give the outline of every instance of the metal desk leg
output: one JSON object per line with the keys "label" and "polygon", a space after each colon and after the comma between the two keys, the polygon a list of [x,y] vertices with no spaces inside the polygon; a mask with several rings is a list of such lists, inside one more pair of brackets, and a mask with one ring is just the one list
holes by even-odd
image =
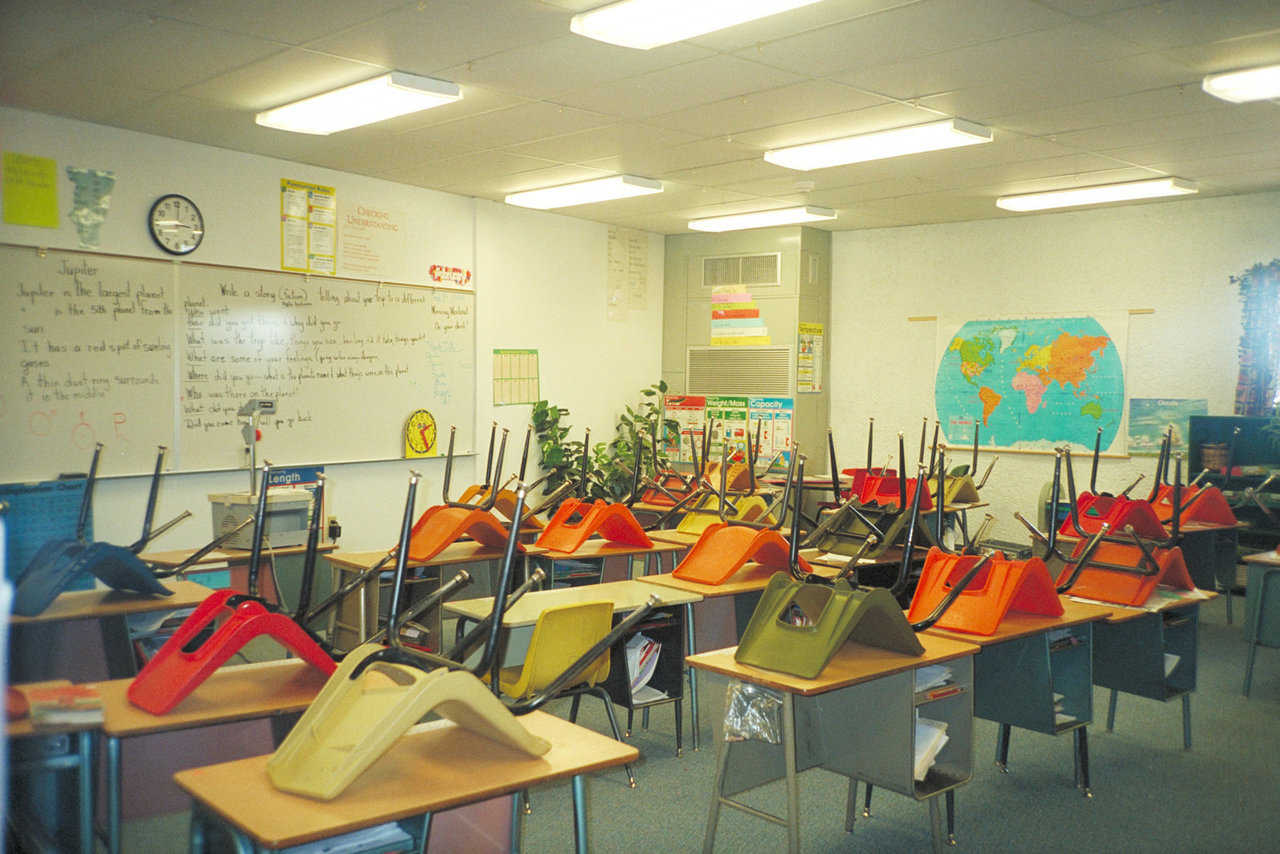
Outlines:
{"label": "metal desk leg", "polygon": [[432,813],[428,812],[422,816],[421,835],[421,844],[419,848],[419,854],[426,854],[429,846],[429,842],[432,820]]}
{"label": "metal desk leg", "polygon": [[93,802],[93,785],[94,769],[92,763],[92,751],[94,732],[86,729],[77,735],[79,766],[78,774],[79,820],[80,845],[82,854],[94,854]]}
{"label": "metal desk leg", "polygon": [[121,854],[121,821],[122,799],[121,750],[120,739],[116,737],[108,737],[106,745],[107,779],[107,798],[108,848],[109,854]]}
{"label": "metal desk leg", "polygon": [[1107,722],[1106,728],[1108,732],[1112,732],[1114,728],[1114,724],[1118,698],[1118,689],[1111,689],[1108,707]]}
{"label": "metal desk leg", "polygon": [[957,843],[955,835],[955,789],[948,789],[945,793],[946,819],[946,832],[947,830],[946,843],[949,846],[956,846]]}
{"label": "metal desk leg", "polygon": [[204,854],[206,849],[205,826],[198,809],[193,806],[189,821],[189,854]]}
{"label": "metal desk leg", "polygon": [[857,797],[858,782],[856,778],[850,777],[849,779],[846,803],[845,832],[849,833],[853,831],[856,823]]}
{"label": "metal desk leg", "polygon": [[583,775],[579,774],[572,777],[572,791],[575,850],[576,854],[586,854],[589,848],[587,834],[587,827],[585,807],[585,788]]}
{"label": "metal desk leg", "polygon": [[[692,749],[697,752],[700,748],[698,674],[696,668],[688,667],[690,691],[690,702],[692,730]],[[686,625],[686,641],[689,656],[696,652],[696,639],[694,617],[694,603],[685,603]]]}
{"label": "metal desk leg", "polygon": [[1003,773],[1008,773],[1007,765],[1011,734],[1011,725],[1007,724],[1001,724],[998,737],[995,764],[998,769]]}
{"label": "metal desk leg", "polygon": [[944,854],[945,848],[943,838],[942,818],[937,795],[928,798],[931,832],[932,847],[934,854]]}
{"label": "metal desk leg", "polygon": [[794,694],[785,693],[783,707],[783,724],[784,758],[786,774],[788,847],[789,854],[800,854],[798,775],[796,769],[796,740],[794,701]]}
{"label": "metal desk leg", "polygon": [[1184,750],[1190,750],[1192,746],[1191,733],[1191,709],[1190,704],[1191,696],[1189,692],[1182,695],[1182,712],[1183,724]]}
{"label": "metal desk leg", "polygon": [[520,793],[512,793],[510,836],[511,842],[511,851],[515,854],[519,854],[521,847],[522,829],[524,813],[522,806],[523,797],[527,792]]}
{"label": "metal desk leg", "polygon": [[726,769],[728,764],[729,744],[722,739],[717,743],[717,768],[715,776],[707,826],[704,835],[703,854],[712,854],[720,809],[723,796],[723,785]]}

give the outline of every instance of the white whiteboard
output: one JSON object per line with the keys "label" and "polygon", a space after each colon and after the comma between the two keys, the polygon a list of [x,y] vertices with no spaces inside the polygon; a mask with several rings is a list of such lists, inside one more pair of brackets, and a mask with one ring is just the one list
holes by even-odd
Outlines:
{"label": "white whiteboard", "polygon": [[0,334],[9,369],[0,380],[0,481],[47,479],[62,471],[85,470],[94,440],[104,442],[103,476],[150,472],[158,444],[170,446],[167,469],[187,471],[244,467],[246,461],[237,410],[250,398],[275,399],[276,415],[262,418],[258,456],[277,465],[391,459],[402,456],[401,432],[408,413],[422,407],[432,412],[442,435],[455,424],[465,446],[474,435],[475,333],[474,293],[264,271],[50,250],[42,255],[30,247],[0,246]]}

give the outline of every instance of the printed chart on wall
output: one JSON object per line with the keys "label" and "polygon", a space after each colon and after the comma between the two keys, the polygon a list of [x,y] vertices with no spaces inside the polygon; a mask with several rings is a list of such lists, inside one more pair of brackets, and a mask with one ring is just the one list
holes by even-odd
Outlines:
{"label": "printed chart on wall", "polygon": [[1128,424],[1128,452],[1132,455],[1158,455],[1166,432],[1173,427],[1173,453],[1188,453],[1189,420],[1192,415],[1208,415],[1207,399],[1132,398],[1129,402],[1130,406]]}
{"label": "printed chart on wall", "polygon": [[334,188],[282,178],[280,186],[281,206],[280,222],[281,234],[281,270],[329,275],[336,275],[337,217],[336,193]]}
{"label": "printed chart on wall", "polygon": [[258,457],[282,465],[400,458],[405,417],[415,409],[428,409],[443,428],[456,424],[468,446],[473,435],[475,380],[474,293],[459,291],[154,260],[0,245],[0,352],[15,369],[0,376],[0,481],[47,479],[65,471],[85,471],[95,441],[105,443],[101,475],[149,473],[157,445],[167,445],[169,470],[237,469],[245,464],[241,409],[251,399],[273,399],[276,414],[262,416]]}
{"label": "printed chart on wall", "polygon": [[1101,427],[1103,451],[1124,452],[1125,352],[1128,323],[1127,313],[1112,313],[1093,316],[1027,317],[961,321],[940,319],[938,326],[938,365],[935,384],[935,402],[945,439],[952,444],[972,443],[975,422],[981,425],[980,439],[982,446],[1046,451],[1065,442],[1090,450]]}
{"label": "printed chart on wall", "polygon": [[693,461],[690,433],[699,442],[703,426],[714,421],[710,442],[710,460],[714,462],[720,458],[724,442],[728,439],[731,458],[745,458],[746,443],[753,440],[758,428],[761,436],[758,458],[766,462],[780,455],[784,464],[789,462],[793,432],[794,398],[703,395],[664,395],[665,418],[679,423],[681,443],[678,450],[669,436],[664,449],[670,459],[688,463]]}
{"label": "printed chart on wall", "polygon": [[824,324],[801,322],[798,327],[798,341],[796,391],[800,393],[820,393],[823,387],[822,368],[824,344]]}

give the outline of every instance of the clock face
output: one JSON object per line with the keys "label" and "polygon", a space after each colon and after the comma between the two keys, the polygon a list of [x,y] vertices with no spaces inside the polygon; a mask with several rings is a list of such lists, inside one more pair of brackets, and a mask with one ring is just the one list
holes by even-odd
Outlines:
{"label": "clock face", "polygon": [[195,203],[182,195],[168,194],[157,199],[150,209],[148,223],[151,236],[161,249],[174,255],[185,255],[195,250],[201,243],[205,229],[202,215]]}
{"label": "clock face", "polygon": [[437,432],[435,419],[428,410],[421,409],[413,412],[406,422],[404,433],[406,456],[434,456],[436,452],[436,444]]}

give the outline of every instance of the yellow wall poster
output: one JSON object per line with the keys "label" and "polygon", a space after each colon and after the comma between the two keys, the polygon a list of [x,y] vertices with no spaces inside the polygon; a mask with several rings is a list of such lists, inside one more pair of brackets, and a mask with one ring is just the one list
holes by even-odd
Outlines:
{"label": "yellow wall poster", "polygon": [[58,228],[57,179],[57,167],[54,159],[8,151],[3,152],[3,222],[17,225]]}
{"label": "yellow wall poster", "polygon": [[824,324],[800,322],[798,329],[797,368],[796,389],[797,393],[818,393],[822,391],[822,370],[824,343]]}
{"label": "yellow wall poster", "polygon": [[337,216],[336,193],[334,188],[287,179],[281,179],[281,270],[336,276]]}

